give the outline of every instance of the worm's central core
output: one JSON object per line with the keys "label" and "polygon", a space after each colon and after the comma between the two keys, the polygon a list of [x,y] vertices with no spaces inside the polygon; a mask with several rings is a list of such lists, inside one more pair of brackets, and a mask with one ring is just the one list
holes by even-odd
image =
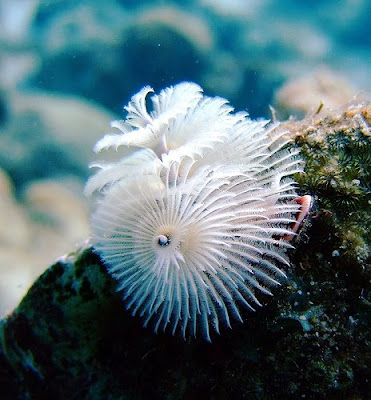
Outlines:
{"label": "worm's central core", "polygon": [[162,247],[167,246],[171,243],[171,239],[170,235],[166,234],[167,235],[160,234],[158,237],[158,245]]}

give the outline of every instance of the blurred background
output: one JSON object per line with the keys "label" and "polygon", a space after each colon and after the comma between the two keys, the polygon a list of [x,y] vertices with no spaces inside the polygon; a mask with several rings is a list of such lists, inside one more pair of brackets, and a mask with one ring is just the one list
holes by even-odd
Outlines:
{"label": "blurred background", "polygon": [[141,0],[48,0],[1,0],[0,5],[0,317],[11,311],[36,277],[55,260],[83,243],[89,236],[89,200],[82,195],[84,183],[89,175],[88,165],[95,158],[92,149],[98,138],[109,132],[109,121],[124,117],[123,107],[134,93],[147,84],[157,90],[184,80],[195,81],[203,87],[206,94],[226,97],[237,110],[248,110],[252,118],[270,117],[269,105],[273,106],[282,120],[292,115],[299,118],[316,110],[322,100],[328,108],[336,108],[351,101],[354,96],[367,96],[371,91],[371,31],[369,21],[371,2],[367,0]]}

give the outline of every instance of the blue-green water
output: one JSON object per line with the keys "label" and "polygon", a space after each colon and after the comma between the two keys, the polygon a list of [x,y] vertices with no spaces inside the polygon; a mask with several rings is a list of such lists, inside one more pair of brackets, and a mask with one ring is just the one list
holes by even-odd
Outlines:
{"label": "blue-green water", "polygon": [[[162,1],[69,1],[3,0],[1,7],[1,42],[0,115],[2,126],[6,128],[13,122],[15,106],[10,99],[11,95],[31,91],[59,96],[76,96],[83,101],[91,101],[118,115],[132,94],[145,85],[151,85],[157,91],[164,87],[185,80],[196,81],[208,94],[226,97],[238,109],[247,109],[253,118],[270,116],[269,106],[275,103],[275,94],[280,87],[293,78],[314,74],[320,68],[325,68],[344,77],[354,88],[355,95],[358,90],[370,91],[370,28],[368,21],[370,2],[365,0],[321,1],[226,0]],[[51,127],[43,125],[42,110],[34,108],[23,122],[18,120],[16,130],[18,138],[11,137],[12,146],[3,145],[0,154],[0,166],[9,172],[18,185],[36,178],[69,174],[87,177],[86,155],[81,163],[68,156],[63,148],[63,138],[55,142],[53,130],[60,120],[53,120]],[[13,149],[25,140],[33,143],[26,150]],[[81,132],[81,141],[86,149],[93,141],[86,141]],[[40,158],[48,161],[47,168],[39,164]],[[42,134],[45,130],[51,132],[49,137]],[[36,126],[36,130],[29,129],[30,124]],[[27,170],[19,166],[27,163]],[[99,132],[91,132],[96,138]]]}

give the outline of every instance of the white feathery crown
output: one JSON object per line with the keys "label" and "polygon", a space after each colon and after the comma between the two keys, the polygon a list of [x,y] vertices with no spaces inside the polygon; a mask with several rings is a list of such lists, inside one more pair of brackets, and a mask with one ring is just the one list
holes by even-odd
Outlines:
{"label": "white feathery crown", "polygon": [[284,251],[292,246],[282,237],[293,234],[290,228],[299,210],[291,174],[302,171],[300,159],[296,150],[287,150],[285,135],[266,121],[254,121],[248,118],[246,113],[234,113],[232,108],[224,98],[204,96],[198,84],[183,82],[152,96],[152,111],[147,111],[146,96],[154,90],[146,86],[133,97],[126,108],[127,114],[126,120],[113,122],[111,126],[120,132],[104,136],[95,146],[95,151],[112,148],[122,153],[122,158],[116,163],[97,162],[93,165],[101,169],[87,181],[86,193],[102,192],[92,217],[92,242],[107,266],[109,272],[118,282],[118,289],[122,294],[126,307],[143,318],[145,326],[151,323],[156,331],[170,329],[173,334],[179,329],[184,337],[200,332],[209,341],[211,328],[218,332],[220,323],[230,326],[231,317],[242,321],[241,307],[252,309],[261,305],[257,297],[258,291],[271,295],[269,288],[278,285],[281,278],[286,276],[280,265],[289,265]]}

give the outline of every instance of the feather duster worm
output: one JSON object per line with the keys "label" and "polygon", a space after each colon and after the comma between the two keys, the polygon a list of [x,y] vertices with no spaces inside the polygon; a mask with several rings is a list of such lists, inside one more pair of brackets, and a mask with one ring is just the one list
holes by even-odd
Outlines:
{"label": "feather duster worm", "polygon": [[240,307],[251,309],[260,303],[256,296],[259,291],[270,295],[270,287],[277,285],[285,273],[277,266],[288,264],[284,252],[291,245],[281,238],[294,234],[290,229],[300,208],[290,175],[302,170],[298,152],[285,150],[284,133],[274,133],[265,121],[251,121],[245,113],[235,113],[223,98],[203,96],[201,87],[192,83],[184,82],[152,96],[152,112],[147,110],[146,97],[153,89],[146,87],[133,97],[125,109],[128,113],[126,120],[113,122],[111,126],[120,132],[107,135],[96,144],[95,151],[112,148],[122,152],[122,158],[116,163],[95,163],[100,169],[86,184],[86,193],[101,191],[102,196],[92,217],[92,242],[117,282],[127,308],[142,317],[145,325],[153,323],[155,331],[169,329],[174,333],[178,328],[185,338],[187,333],[194,337],[199,331],[210,341],[210,327],[218,333],[221,322],[229,326],[231,317],[242,321]]}

